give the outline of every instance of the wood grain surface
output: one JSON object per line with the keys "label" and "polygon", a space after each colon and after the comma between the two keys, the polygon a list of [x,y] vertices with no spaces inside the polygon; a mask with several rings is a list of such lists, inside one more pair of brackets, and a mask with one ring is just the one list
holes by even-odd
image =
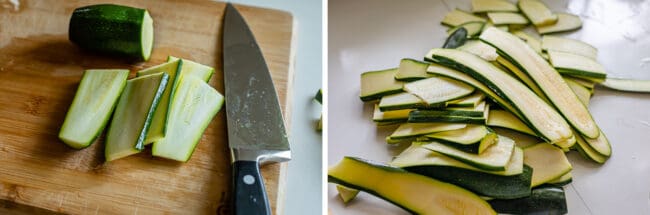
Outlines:
{"label": "wood grain surface", "polygon": [[[104,145],[103,136],[89,148],[77,150],[68,147],[56,138],[84,70],[95,68],[129,68],[133,76],[136,71],[165,62],[168,55],[178,56],[212,66],[217,70],[209,83],[220,92],[224,93],[221,54],[221,26],[225,4],[220,2],[202,1],[163,1],[115,0],[109,2],[148,9],[154,19],[155,43],[151,59],[147,62],[136,62],[84,52],[67,40],[68,23],[72,11],[77,7],[106,2],[86,0],[21,0],[18,8],[6,7],[0,8],[0,214],[216,214],[229,214],[231,172],[224,110],[220,111],[204,134],[191,160],[183,163],[152,157],[148,149],[139,154],[107,163],[103,154]],[[237,5],[238,9],[246,19],[256,37],[269,66],[283,107],[285,119],[289,118],[287,96],[290,90],[292,76],[290,70],[293,18],[287,12]],[[282,201],[282,181],[285,164],[271,164],[263,167],[262,171],[273,210],[277,212],[276,204]]]}

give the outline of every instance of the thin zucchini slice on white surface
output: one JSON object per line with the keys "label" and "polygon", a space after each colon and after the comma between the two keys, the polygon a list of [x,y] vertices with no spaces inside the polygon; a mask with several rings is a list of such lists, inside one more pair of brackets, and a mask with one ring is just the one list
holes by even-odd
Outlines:
{"label": "thin zucchini slice on white surface", "polygon": [[423,100],[428,106],[444,106],[446,102],[466,96],[474,92],[474,88],[471,86],[456,80],[443,77],[433,77],[404,84],[403,90],[417,96]]}
{"label": "thin zucchini slice on white surface", "polygon": [[513,140],[503,136],[498,136],[496,143],[490,147],[488,147],[482,154],[476,154],[460,151],[454,148],[438,142],[419,143],[425,148],[445,155],[472,166],[489,171],[501,171],[505,170],[505,167],[510,160],[515,148],[515,143]]}
{"label": "thin zucchini slice on white surface", "polygon": [[487,15],[491,22],[495,25],[524,25],[529,23],[528,19],[524,16],[523,15],[518,13],[504,12],[488,12]]}
{"label": "thin zucchini slice on white surface", "polygon": [[548,103],[548,99],[543,92],[527,74],[522,71],[516,66],[511,62],[506,59],[506,58],[499,56],[496,61],[501,65],[504,67],[513,74],[527,86],[536,94],[542,99]]}
{"label": "thin zucchini slice on white surface", "polygon": [[366,72],[361,74],[361,84],[360,97],[362,101],[370,101],[378,99],[386,95],[396,94],[397,93],[402,92],[403,83],[395,79],[395,75],[399,70],[397,67],[392,69]]}
{"label": "thin zucchini slice on white surface", "polygon": [[498,140],[497,134],[491,129],[484,125],[469,125],[462,129],[434,133],[424,136],[429,139],[433,139],[442,143],[450,143],[449,145],[461,150],[468,152],[479,154],[483,153],[486,149],[494,144]]}
{"label": "thin zucchini slice on white surface", "polygon": [[530,135],[537,136],[537,134],[518,118],[510,112],[503,110],[490,110],[486,125],[491,126],[500,127],[509,129]]}
{"label": "thin zucchini slice on white surface", "polygon": [[533,174],[531,184],[532,188],[556,179],[571,171],[572,167],[562,150],[549,144],[541,143],[524,149],[524,164],[528,165],[533,168]]}
{"label": "thin zucchini slice on white surface", "polygon": [[445,16],[441,22],[443,24],[453,27],[469,22],[477,21],[482,22],[486,22],[487,20],[486,19],[472,14],[458,9],[454,9],[445,15]]}
{"label": "thin zucchini slice on white surface", "polygon": [[382,97],[379,103],[379,107],[381,111],[398,110],[418,108],[426,108],[427,106],[423,100],[416,96],[407,92],[403,92],[405,93],[400,93],[392,95],[389,95]]}
{"label": "thin zucchini slice on white surface", "polygon": [[342,201],[347,204],[349,202],[355,198],[358,195],[359,191],[359,190],[351,188],[346,187],[342,185],[336,185],[336,188]]}
{"label": "thin zucchini slice on white surface", "polygon": [[485,25],[485,21],[473,21],[465,23],[464,23],[455,27],[451,28],[447,30],[447,34],[449,35],[456,31],[459,28],[465,28],[467,31],[467,36],[470,37],[474,37],[478,35],[483,29]]}
{"label": "thin zucchini slice on white surface", "polygon": [[471,1],[472,11],[473,13],[492,12],[516,12],[519,10],[516,5],[506,0],[473,0]]}
{"label": "thin zucchini slice on white surface", "polygon": [[576,139],[576,143],[574,147],[582,156],[595,162],[601,164],[605,163],[608,159],[610,157],[601,154],[592,148],[586,141],[582,136],[577,135]]}
{"label": "thin zucchini slice on white surface", "polygon": [[570,170],[569,172],[556,179],[552,180],[548,182],[547,183],[547,184],[551,184],[559,186],[562,186],[567,184],[571,182],[572,180],[572,175]]}
{"label": "thin zucchini slice on white surface", "polygon": [[[552,143],[559,142],[570,139],[573,135],[569,126],[561,115],[523,84],[503,71],[498,69],[493,65],[473,55],[461,51],[448,49],[434,49],[426,56],[442,61],[438,63],[445,63],[458,68],[487,84],[491,85],[490,88],[503,98],[520,113],[523,121],[530,125],[531,129],[534,129],[539,136]],[[491,29],[508,35],[539,57],[519,39],[511,35],[496,29],[490,28]]]}
{"label": "thin zucchini slice on white surface", "polygon": [[559,21],[558,15],[554,14],[543,2],[536,0],[518,0],[518,7],[526,17],[530,20],[533,25],[537,26],[541,26],[553,24]]}
{"label": "thin zucchini slice on white surface", "polygon": [[428,67],[428,63],[412,59],[406,58],[401,60],[399,66],[398,71],[395,75],[394,78],[401,81],[408,81],[422,79],[430,77],[431,75],[426,73],[426,68]]}
{"label": "thin zucchini slice on white surface", "polygon": [[165,73],[156,73],[158,74],[147,75],[128,80],[125,88],[118,102],[109,128],[106,137],[105,156],[107,161],[111,161],[141,152],[134,147],[139,144],[143,144],[151,125],[155,110],[159,104],[161,98],[168,83],[168,75]]}
{"label": "thin zucchini slice on white surface", "polygon": [[572,92],[559,73],[540,56],[522,41],[513,35],[493,28],[490,28],[483,32],[480,39],[497,48],[504,56],[528,75],[540,88],[555,107],[574,128],[584,135],[591,138],[596,138],[599,133],[597,126],[591,115],[585,106],[580,103],[577,97],[574,93],[566,93]]}
{"label": "thin zucchini slice on white surface", "polygon": [[475,91],[475,92],[468,96],[458,99],[447,102],[447,107],[474,107],[478,105],[482,102],[484,101],[485,95],[485,94],[479,91]]}
{"label": "thin zucchini slice on white surface", "polygon": [[606,78],[604,82],[598,84],[607,88],[621,91],[634,92],[650,93],[650,80],[633,80],[629,79],[609,78],[610,77]]}
{"label": "thin zucchini slice on white surface", "polygon": [[457,49],[471,53],[480,57],[488,61],[496,61],[499,56],[495,48],[482,42],[478,40],[469,40],[465,42],[465,44],[457,48]]}
{"label": "thin zucchini slice on white surface", "polygon": [[483,172],[498,175],[508,176],[521,174],[523,171],[523,151],[520,147],[515,147],[513,154],[505,168],[505,170],[499,171],[490,171],[478,168],[464,163],[455,159],[422,147],[422,145],[427,143],[415,142],[396,157],[391,162],[390,164],[401,168],[417,166],[450,166],[475,171]]}
{"label": "thin zucchini slice on white surface", "polygon": [[373,114],[373,121],[378,122],[406,122],[408,118],[408,115],[410,111],[415,110],[413,109],[406,109],[400,110],[386,111],[382,112],[379,108],[379,104],[375,104]]}
{"label": "thin zucchini slice on white surface", "polygon": [[594,139],[587,138],[583,138],[589,146],[597,152],[602,155],[607,157],[611,156],[611,152],[612,150],[609,141],[602,131],[601,130],[599,137]]}
{"label": "thin zucchini slice on white surface", "polygon": [[582,23],[581,19],[577,16],[572,14],[564,13],[557,13],[558,21],[552,25],[538,26],[536,28],[539,34],[546,34],[564,32],[578,29],[582,27]]}
{"label": "thin zucchini slice on white surface", "polygon": [[597,58],[597,52],[598,52],[596,48],[584,42],[575,39],[558,37],[559,36],[543,35],[541,45],[542,49],[547,51],[549,50],[554,51],[565,52],[579,55],[587,57],[596,60]]}
{"label": "thin zucchini slice on white surface", "polygon": [[558,70],[561,74],[582,77],[602,79],[606,78],[607,75],[604,67],[596,61],[591,58],[575,54],[557,51],[550,50],[546,52],[549,54],[551,64]]}
{"label": "thin zucchini slice on white surface", "polygon": [[513,31],[512,34],[526,41],[527,45],[533,49],[536,52],[540,54],[542,54],[542,44],[541,40],[523,31],[519,30],[515,31]]}
{"label": "thin zucchini slice on white surface", "polygon": [[468,125],[459,123],[403,123],[389,136],[391,140],[405,139],[433,133],[438,132],[447,131],[465,128]]}
{"label": "thin zucchini slice on white surface", "polygon": [[75,95],[74,99],[67,113],[58,137],[69,146],[76,149],[80,149],[90,146],[102,132],[105,127],[126,84],[129,70],[112,69],[108,70],[100,69],[93,69],[85,71]]}
{"label": "thin zucchini slice on white surface", "polygon": [[565,79],[565,81],[572,90],[576,95],[581,102],[586,106],[588,106],[591,95],[591,93],[589,89],[569,79]]}
{"label": "thin zucchini slice on white surface", "polygon": [[[562,77],[566,80],[570,80],[581,85],[581,86],[585,87],[589,89],[592,94],[593,92],[593,90],[597,82],[594,82],[594,81],[582,78],[575,77],[573,76],[566,75]],[[606,78],[609,79],[613,79],[611,78]]]}

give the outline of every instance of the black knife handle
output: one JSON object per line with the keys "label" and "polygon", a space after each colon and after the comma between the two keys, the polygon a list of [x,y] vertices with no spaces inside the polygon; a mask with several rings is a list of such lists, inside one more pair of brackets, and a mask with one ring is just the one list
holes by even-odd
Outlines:
{"label": "black knife handle", "polygon": [[262,178],[260,173],[259,164],[257,161],[236,161],[232,164],[233,172],[233,180],[234,196],[233,201],[235,215],[271,215],[267,196]]}

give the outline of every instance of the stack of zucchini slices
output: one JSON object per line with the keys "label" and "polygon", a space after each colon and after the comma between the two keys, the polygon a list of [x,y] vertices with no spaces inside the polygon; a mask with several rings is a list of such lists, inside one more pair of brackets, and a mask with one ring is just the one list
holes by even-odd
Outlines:
{"label": "stack of zucchini slices", "polygon": [[136,72],[136,78],[128,80],[129,70],[86,70],[58,137],[71,147],[78,149],[90,146],[101,133],[112,115],[111,122],[106,135],[105,148],[105,155],[107,162],[138,153],[144,149],[145,145],[153,143],[152,154],[159,157],[185,162],[190,158],[205,129],[222,106],[224,97],[207,83],[214,72],[213,68],[191,61],[170,56],[168,62]]}
{"label": "stack of zucchini slices", "polygon": [[[483,208],[485,202],[492,207],[484,210],[485,214],[497,213],[528,214],[532,213],[563,214],[568,212],[562,186],[572,183],[571,165],[564,153],[576,150],[585,158],[600,164],[605,163],[612,153],[609,141],[593,119],[588,109],[589,101],[596,84],[617,90],[647,92],[650,88],[649,82],[610,78],[601,64],[597,62],[597,49],[583,41],[555,36],[549,34],[574,30],[581,27],[581,20],[575,15],[552,12],[539,0],[521,0],[516,4],[502,0],[472,0],[472,13],[456,9],[444,16],[442,24],[450,27],[448,41],[461,31],[462,41],[452,41],[457,46],[431,49],[424,57],[423,61],[407,58],[402,60],[397,68],[366,72],[361,75],[361,101],[374,103],[373,121],[379,126],[394,125],[396,130],[385,139],[388,144],[409,144],[406,149],[388,164],[379,164],[357,158],[347,157],[329,170],[329,181],[336,184],[341,198],[347,203],[361,190],[371,193],[413,213],[429,213],[438,207],[450,208],[463,204],[465,213]],[[444,190],[447,194],[431,193],[422,193],[431,189]],[[430,202],[438,206],[420,205],[417,201]],[[541,37],[526,28],[530,23]],[[373,172],[379,177],[368,177],[366,173]],[[404,184],[398,180],[411,181]]]}

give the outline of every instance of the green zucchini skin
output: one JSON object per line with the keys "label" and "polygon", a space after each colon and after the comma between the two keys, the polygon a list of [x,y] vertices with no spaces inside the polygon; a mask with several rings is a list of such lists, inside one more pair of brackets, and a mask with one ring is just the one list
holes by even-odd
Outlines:
{"label": "green zucchini skin", "polygon": [[463,27],[461,27],[457,29],[452,33],[451,33],[444,43],[443,48],[456,48],[461,46],[466,42],[468,35],[468,31]]}
{"label": "green zucchini skin", "polygon": [[530,184],[533,170],[530,166],[524,165],[523,173],[511,176],[503,176],[474,171],[465,169],[448,166],[417,166],[405,167],[404,170],[436,179],[462,187],[482,196],[492,197],[498,199],[515,199],[529,196],[531,192]]}
{"label": "green zucchini skin", "polygon": [[530,196],[516,199],[505,200],[501,199],[495,199],[487,201],[492,207],[498,213],[517,214],[559,215],[568,213],[564,189],[562,187],[548,186],[544,186],[533,189]]}
{"label": "green zucchini skin", "polygon": [[[70,41],[85,49],[102,53],[126,57],[138,60],[148,60],[151,50],[147,54],[144,48],[142,33],[145,23],[145,17],[150,17],[148,11],[144,9],[112,4],[98,4],[75,9],[70,19],[68,36]],[[153,43],[153,36],[150,42]]]}
{"label": "green zucchini skin", "polygon": [[415,123],[440,122],[462,123],[477,124],[485,124],[485,119],[482,113],[479,115],[474,112],[466,111],[447,111],[425,110],[417,110],[409,112],[408,122]]}

